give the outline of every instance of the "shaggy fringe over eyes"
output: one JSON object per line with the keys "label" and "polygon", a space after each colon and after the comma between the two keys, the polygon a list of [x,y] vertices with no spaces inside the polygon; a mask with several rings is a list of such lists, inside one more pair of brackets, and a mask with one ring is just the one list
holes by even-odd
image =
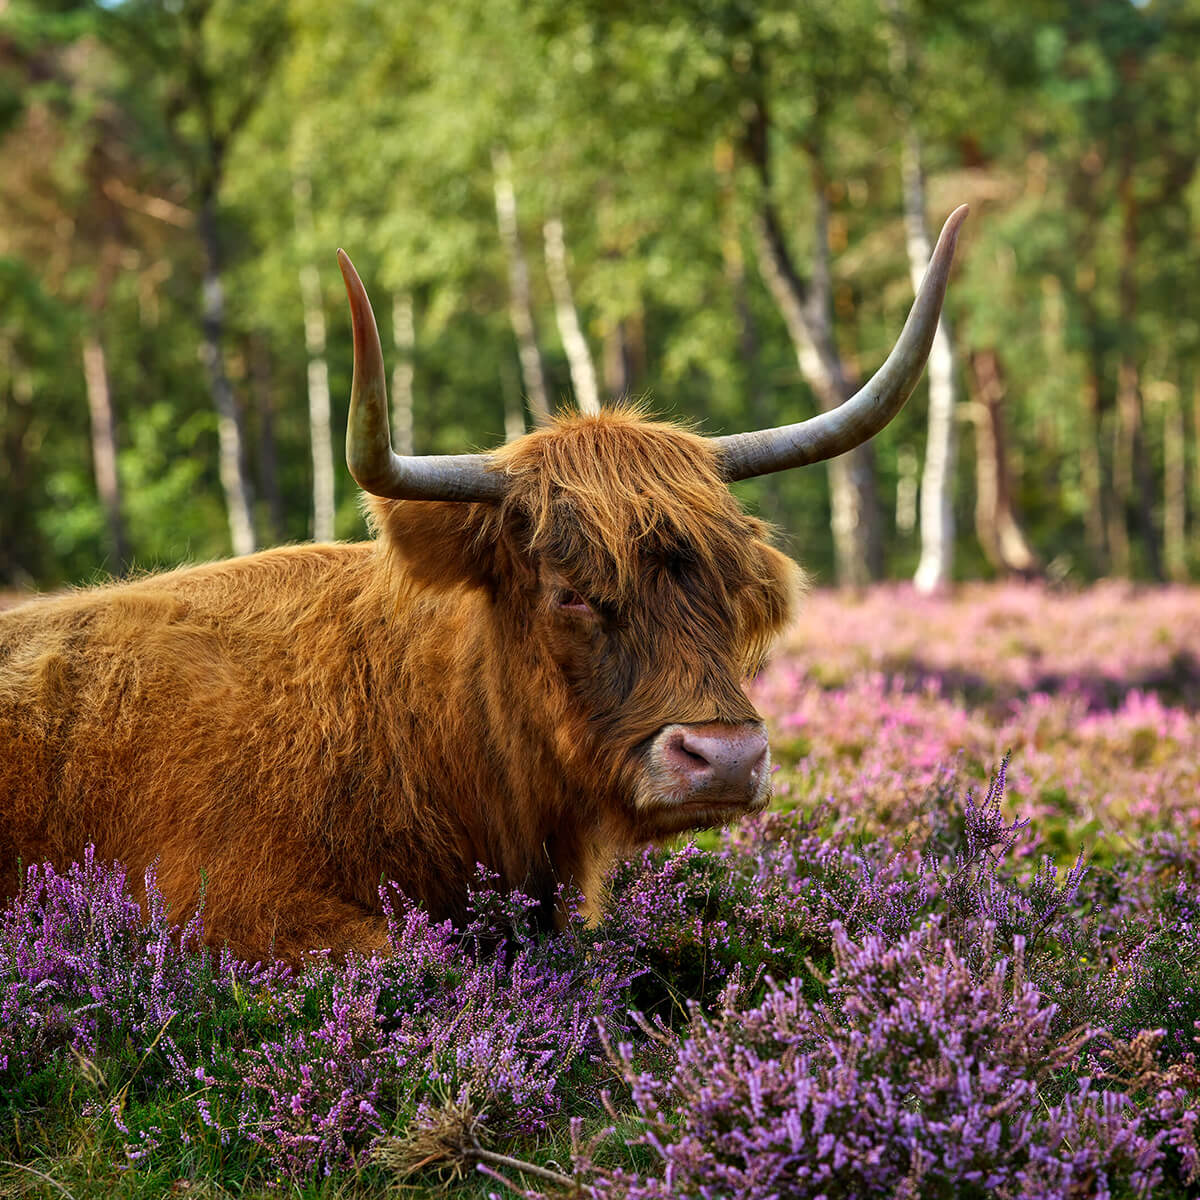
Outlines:
{"label": "shaggy fringe over eyes", "polygon": [[743,513],[721,477],[715,453],[706,439],[675,425],[651,421],[635,406],[607,410],[597,417],[567,416],[498,451],[495,459],[513,481],[504,507],[517,510],[528,524],[528,549],[571,572],[574,581],[596,599],[617,604],[644,588],[646,562],[679,565],[722,590],[773,583],[760,552],[766,525]]}

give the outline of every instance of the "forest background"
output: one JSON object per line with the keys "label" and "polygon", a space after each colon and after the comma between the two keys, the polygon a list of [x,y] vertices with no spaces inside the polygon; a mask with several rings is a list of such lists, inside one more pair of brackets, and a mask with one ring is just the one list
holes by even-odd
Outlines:
{"label": "forest background", "polygon": [[485,448],[574,397],[584,408],[628,395],[713,433],[791,422],[838,403],[878,366],[901,326],[938,224],[957,203],[971,203],[941,335],[919,394],[877,444],[829,465],[738,485],[821,583],[912,577],[927,591],[956,578],[1017,574],[1081,581],[1104,575],[1185,579],[1200,569],[1200,0],[760,0],[457,0],[449,5],[375,0],[0,0],[0,587],[46,587],[296,540],[363,535],[355,488],[340,465],[352,346],[334,247],[346,247],[371,290],[390,362],[395,446],[420,453]]}

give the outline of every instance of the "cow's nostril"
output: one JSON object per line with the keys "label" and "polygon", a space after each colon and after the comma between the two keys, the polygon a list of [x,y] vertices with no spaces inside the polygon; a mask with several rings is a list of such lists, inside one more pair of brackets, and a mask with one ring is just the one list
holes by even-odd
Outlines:
{"label": "cow's nostril", "polygon": [[760,724],[724,725],[714,724],[674,727],[660,744],[660,760],[670,767],[691,790],[732,789],[736,791],[757,790],[768,758],[767,740]]}
{"label": "cow's nostril", "polygon": [[688,743],[685,731],[681,728],[674,730],[662,744],[661,751],[662,757],[676,770],[689,779],[703,775],[711,766],[709,759],[698,749]]}

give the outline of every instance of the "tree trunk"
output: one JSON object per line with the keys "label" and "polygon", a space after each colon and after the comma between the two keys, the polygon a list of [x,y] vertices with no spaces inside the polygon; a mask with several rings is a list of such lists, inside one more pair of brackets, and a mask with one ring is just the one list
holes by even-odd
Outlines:
{"label": "tree trunk", "polygon": [[[855,391],[837,349],[833,329],[827,185],[818,142],[807,146],[812,173],[815,229],[808,282],[802,282],[790,255],[772,199],[769,114],[764,100],[759,96],[752,107],[743,133],[742,149],[757,172],[759,193],[753,230],[760,271],[788,329],[802,374],[824,411],[837,407]],[[883,576],[883,547],[872,446],[869,442],[828,462],[836,577],[841,586],[859,587]]]}
{"label": "tree trunk", "polygon": [[1111,560],[1108,549],[1106,512],[1110,501],[1105,485],[1101,451],[1101,403],[1099,378],[1089,368],[1084,389],[1085,396],[1080,451],[1081,482],[1083,487],[1085,507],[1085,536],[1094,571],[1103,574]]}
{"label": "tree trunk", "polygon": [[129,563],[129,550],[122,517],[120,486],[117,466],[115,417],[112,404],[105,351],[99,337],[92,331],[83,336],[82,347],[83,370],[90,417],[93,464],[98,493],[105,515],[109,533],[110,547],[114,557],[114,574],[124,575]]}
{"label": "tree trunk", "polygon": [[[305,345],[308,359],[307,372],[310,436],[313,471],[313,539],[320,543],[334,539],[335,489],[331,425],[331,405],[326,354],[326,328],[319,271],[311,261],[305,261],[299,270],[300,291],[304,315]],[[298,242],[305,254],[313,239],[311,182],[302,169],[296,169],[293,175],[294,218]]]}
{"label": "tree trunk", "polygon": [[224,335],[225,313],[220,247],[214,191],[203,196],[199,211],[198,229],[205,257],[204,266],[202,325],[203,329],[202,358],[209,376],[210,387],[218,419],[219,453],[219,473],[226,501],[233,553],[237,556],[252,553],[256,544],[253,519],[253,492],[246,466],[244,421],[236,402],[224,365],[222,346]]}
{"label": "tree trunk", "polygon": [[[944,312],[937,325],[929,355],[929,416],[925,436],[925,464],[920,481],[920,556],[913,582],[919,592],[927,595],[947,589],[954,575],[954,471],[956,427],[954,376],[954,347]],[[910,13],[904,0],[883,0],[889,19],[889,59],[896,96],[896,113],[900,127],[900,175],[904,212],[905,242],[913,291],[919,290],[932,252],[925,224],[925,180],[914,96],[919,94],[919,52],[910,28]]]}
{"label": "tree trunk", "polygon": [[560,218],[554,217],[545,222],[543,229],[547,274],[555,306],[556,320],[569,367],[578,408],[582,413],[595,415],[601,412],[596,376],[590,350],[581,329],[569,279],[563,226]]}
{"label": "tree trunk", "polygon": [[[1154,499],[1152,479],[1145,442],[1145,415],[1137,367],[1131,360],[1123,359],[1118,369],[1118,408],[1114,434],[1116,448],[1114,472],[1118,497],[1121,501],[1122,523],[1131,505],[1139,537],[1144,547],[1147,567],[1153,579],[1160,581],[1164,578],[1158,535],[1153,516]],[[1126,538],[1125,561],[1126,573],[1132,573],[1133,565]]]}
{"label": "tree trunk", "polygon": [[276,545],[287,541],[287,518],[279,481],[277,443],[275,435],[276,400],[273,368],[269,346],[264,336],[254,334],[248,339],[247,358],[257,424],[257,459],[259,484],[266,502],[271,538]]}
{"label": "tree trunk", "polygon": [[897,454],[897,471],[898,475],[896,494],[895,523],[897,532],[908,536],[915,530],[917,523],[919,461],[915,451],[909,444],[904,444],[899,447]]}
{"label": "tree trunk", "polygon": [[760,358],[760,339],[750,302],[741,236],[736,214],[733,146],[723,138],[715,147],[714,161],[719,181],[720,227],[721,244],[725,278],[730,291],[738,324],[738,348],[749,391],[748,410],[755,425],[761,428],[773,423],[774,414],[770,412]]}
{"label": "tree trunk", "polygon": [[1200,371],[1196,371],[1192,380],[1192,434],[1193,464],[1192,485],[1193,489],[1192,510],[1197,517],[1194,528],[1200,528]]}
{"label": "tree trunk", "polygon": [[393,444],[398,454],[408,456],[414,453],[413,421],[414,417],[415,333],[414,311],[412,294],[406,291],[393,294],[392,321],[395,360],[392,375],[392,426]]}
{"label": "tree trunk", "polygon": [[[1125,574],[1128,570],[1129,548],[1124,518],[1114,484],[1114,454],[1105,455],[1114,397],[1107,384],[1108,376],[1104,353],[1106,338],[1093,297],[1094,273],[1085,273],[1085,280],[1077,290],[1087,345],[1084,392],[1084,434],[1081,447],[1081,468],[1086,500],[1085,523],[1088,544],[1097,573]],[[1092,248],[1088,239],[1081,250],[1090,255]]]}
{"label": "tree trunk", "polygon": [[999,359],[994,349],[984,349],[970,354],[971,372],[975,387],[975,402],[972,407],[976,436],[976,530],[986,558],[1000,572],[1029,578],[1039,573],[1040,565],[1026,538],[1014,511],[1002,410],[1006,389]]}
{"label": "tree trunk", "polygon": [[1105,448],[1111,431],[1114,396],[1107,390],[1103,346],[1105,337],[1089,293],[1081,296],[1084,321],[1088,342],[1088,357],[1084,390],[1086,431],[1082,447],[1082,470],[1087,500],[1085,519],[1089,545],[1092,550],[1096,569],[1101,573],[1127,574],[1129,567],[1129,545],[1124,516],[1115,481],[1119,471],[1119,448],[1113,441],[1111,453],[1106,457]]}
{"label": "tree trunk", "polygon": [[499,233],[508,264],[510,291],[510,318],[517,342],[526,399],[536,424],[545,424],[549,419],[550,411],[541,356],[537,344],[528,268],[520,238],[510,155],[504,147],[493,149],[494,189]]}
{"label": "tree trunk", "polygon": [[[833,341],[829,301],[827,210],[823,189],[817,188],[817,226],[811,282],[805,290],[792,265],[772,206],[763,198],[754,229],[760,271],[783,316],[793,344],[800,370],[824,412],[839,405],[853,393]],[[882,542],[875,485],[873,448],[869,442],[828,462],[837,581],[841,586],[860,587],[882,576]]]}
{"label": "tree trunk", "polygon": [[1112,468],[1112,490],[1106,516],[1109,558],[1113,573],[1121,577],[1129,577],[1132,572],[1132,557],[1127,518],[1127,508],[1129,503],[1131,470],[1131,446],[1125,435],[1125,425],[1116,412],[1108,414],[1106,421],[1111,448]]}
{"label": "tree trunk", "polygon": [[602,366],[606,393],[610,399],[617,401],[625,399],[630,393],[631,370],[630,351],[625,320],[616,320],[607,326],[604,332],[602,351]]}
{"label": "tree trunk", "polygon": [[[953,344],[948,324],[943,314],[936,329],[928,361],[929,394],[926,451],[920,491],[920,520],[921,554],[913,582],[918,592],[927,594],[943,590],[950,584],[953,572],[955,533],[953,504],[956,424],[956,405]],[[911,123],[903,136],[902,167],[906,245],[914,293],[918,290],[933,252],[925,225],[925,191],[919,136]]]}
{"label": "tree trunk", "polygon": [[22,588],[31,586],[40,573],[40,541],[33,533],[33,514],[40,500],[29,451],[35,411],[33,385],[28,373],[18,362],[10,344],[0,330],[0,482],[0,583]]}
{"label": "tree trunk", "polygon": [[1188,580],[1186,516],[1187,512],[1186,437],[1184,416],[1180,390],[1174,383],[1163,381],[1156,389],[1162,406],[1164,467],[1163,500],[1163,522],[1164,564],[1168,577],[1176,583]]}
{"label": "tree trunk", "polygon": [[[955,543],[953,498],[955,470],[956,410],[953,343],[944,313],[938,322],[928,361],[929,395],[925,459],[919,496],[921,553],[913,582],[918,593],[931,594],[946,589],[952,580]],[[903,0],[884,0],[890,19],[890,65],[898,100],[897,111],[901,132],[901,171],[906,247],[914,293],[918,291],[933,251],[924,220],[926,203],[921,146],[913,97],[920,90],[910,82],[919,72],[919,54],[909,26],[909,11]]]}
{"label": "tree trunk", "polygon": [[[1134,156],[1131,131],[1127,130],[1118,186],[1122,215],[1121,263],[1118,286],[1121,327],[1121,357],[1118,369],[1118,434],[1123,472],[1118,481],[1118,494],[1130,495],[1131,484],[1137,485],[1133,501],[1138,530],[1145,548],[1148,569],[1155,580],[1163,580],[1163,571],[1158,537],[1153,518],[1154,491],[1145,440],[1145,418],[1136,353],[1137,286],[1136,273],[1138,247],[1137,210],[1133,184]],[[1131,466],[1133,478],[1128,477]]]}
{"label": "tree trunk", "polygon": [[522,402],[519,379],[510,358],[506,355],[500,362],[500,380],[504,419],[505,441],[512,442],[526,433],[525,408]]}
{"label": "tree trunk", "polygon": [[1075,297],[1086,344],[1080,450],[1081,479],[1085,502],[1085,534],[1093,571],[1098,575],[1113,572],[1116,565],[1129,557],[1123,521],[1113,519],[1118,506],[1113,491],[1111,461],[1106,452],[1107,415],[1113,400],[1104,352],[1109,340],[1102,323],[1096,300],[1097,274],[1095,266],[1096,232],[1101,226],[1097,177],[1104,163],[1097,149],[1091,146],[1075,165],[1069,177],[1068,196],[1070,211],[1078,213],[1077,234],[1073,247],[1074,278],[1064,282],[1064,294]]}
{"label": "tree trunk", "polygon": [[643,314],[640,307],[607,325],[603,333],[602,356],[602,371],[606,393],[610,400],[617,401],[624,400],[634,393],[639,379],[645,378],[646,369],[646,353]]}
{"label": "tree trunk", "polygon": [[[739,354],[748,395],[744,410],[750,415],[748,424],[756,428],[767,428],[776,424],[778,414],[773,411],[761,361],[760,338],[750,299],[741,233],[736,213],[734,168],[735,156],[732,144],[723,138],[714,146],[714,165],[719,181],[720,231],[724,273],[737,321]],[[782,525],[783,516],[778,477],[772,474],[760,482],[763,515],[774,525]]]}

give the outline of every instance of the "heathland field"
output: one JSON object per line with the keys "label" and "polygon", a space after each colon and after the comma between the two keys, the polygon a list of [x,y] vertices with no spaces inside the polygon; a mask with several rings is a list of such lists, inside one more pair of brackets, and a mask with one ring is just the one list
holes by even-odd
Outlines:
{"label": "heathland field", "polygon": [[539,939],[529,932],[522,898],[497,895],[481,875],[469,928],[440,927],[391,894],[393,955],[383,960],[314,963],[300,974],[212,958],[196,948],[197,916],[136,909],[115,866],[88,861],[63,874],[36,868],[0,926],[0,1194],[55,1196],[333,1196],[538,1194],[628,1198],[1192,1196],[1200,1179],[1200,1063],[1200,591],[1107,585],[1076,593],[1013,586],[964,588],[951,599],[921,600],[904,588],[812,596],[798,628],[753,688],[771,724],[778,770],[771,812],[734,830],[648,851],[616,870],[607,920]]}

